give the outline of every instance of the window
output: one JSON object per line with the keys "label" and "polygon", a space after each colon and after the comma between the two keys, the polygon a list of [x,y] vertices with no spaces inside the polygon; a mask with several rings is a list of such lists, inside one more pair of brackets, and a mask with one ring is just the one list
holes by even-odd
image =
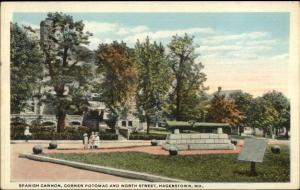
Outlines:
{"label": "window", "polygon": [[122,121],[121,124],[122,127],[126,127],[126,121]]}
{"label": "window", "polygon": [[128,121],[128,126],[132,127],[133,126],[133,122],[132,121]]}

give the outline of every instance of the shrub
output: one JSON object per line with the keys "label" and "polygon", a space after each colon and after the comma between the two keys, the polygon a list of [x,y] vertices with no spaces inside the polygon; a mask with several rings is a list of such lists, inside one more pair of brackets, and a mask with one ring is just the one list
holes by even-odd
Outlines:
{"label": "shrub", "polygon": [[101,140],[118,140],[118,135],[113,133],[107,132],[103,133],[100,133],[99,136]]}
{"label": "shrub", "polygon": [[[83,138],[83,134],[85,133],[90,134],[91,130],[87,127],[81,126],[77,128],[69,127],[66,128],[64,132],[59,133],[55,132],[55,128],[40,126],[32,126],[30,127],[30,131],[32,134],[32,139],[39,140],[82,140]],[[23,140],[26,138],[24,134],[24,131],[26,127],[26,125],[21,125],[17,124],[19,125],[12,125],[11,128],[11,140]],[[99,135],[101,140],[116,140],[119,138],[116,134],[108,132],[104,132],[106,133],[100,133]]]}
{"label": "shrub", "polygon": [[150,134],[144,133],[139,133],[135,132],[137,133],[131,133],[129,137],[130,140],[149,140],[153,139],[160,140],[165,140],[167,135],[165,134],[149,133]]}

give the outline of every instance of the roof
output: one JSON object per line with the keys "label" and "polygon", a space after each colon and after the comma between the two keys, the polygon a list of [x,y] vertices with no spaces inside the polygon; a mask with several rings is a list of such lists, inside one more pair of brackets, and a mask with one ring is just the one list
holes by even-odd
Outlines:
{"label": "roof", "polygon": [[[201,122],[197,122],[193,124],[195,125],[193,126],[198,127],[230,127],[230,125],[226,123],[215,123]],[[191,122],[177,121],[167,121],[167,126],[170,127],[191,127],[192,125],[192,123]]]}

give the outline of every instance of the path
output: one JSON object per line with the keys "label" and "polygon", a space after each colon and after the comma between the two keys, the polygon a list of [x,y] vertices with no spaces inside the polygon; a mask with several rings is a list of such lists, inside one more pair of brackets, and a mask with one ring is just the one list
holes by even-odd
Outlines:
{"label": "path", "polygon": [[84,170],[62,165],[54,164],[46,162],[40,162],[18,157],[18,153],[28,153],[32,151],[33,144],[11,144],[11,181],[46,181],[57,182],[59,181],[70,182],[74,181],[79,182],[95,181],[118,182],[136,182],[140,180],[130,179],[111,175],[95,172]]}

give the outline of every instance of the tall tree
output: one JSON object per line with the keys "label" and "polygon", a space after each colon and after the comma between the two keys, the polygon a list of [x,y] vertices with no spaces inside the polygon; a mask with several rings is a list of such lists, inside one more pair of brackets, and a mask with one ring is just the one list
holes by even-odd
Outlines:
{"label": "tall tree", "polygon": [[134,54],[134,50],[130,48],[123,42],[119,43],[115,41],[110,44],[100,44],[96,52],[96,62],[98,66],[97,70],[102,76],[99,87],[101,95],[102,100],[110,110],[112,114],[113,125],[114,127],[121,115],[126,116],[131,109],[132,111],[132,104],[135,100],[136,91],[137,87],[138,73],[138,68],[136,63]]}
{"label": "tall tree", "polygon": [[238,110],[242,112],[245,117],[244,118],[240,124],[240,127],[244,128],[245,127],[249,127],[254,128],[255,126],[253,122],[255,121],[254,107],[255,101],[252,95],[248,93],[244,92],[235,92],[231,94],[230,95],[230,99],[231,97],[234,101],[236,105]]}
{"label": "tall tree", "polygon": [[93,55],[91,51],[80,45],[88,44],[88,38],[92,34],[88,32],[84,32],[84,25],[82,21],[74,21],[71,16],[61,13],[48,13],[47,18],[41,22],[41,26],[40,30],[41,34],[41,47],[45,57],[46,79],[50,79],[46,83],[54,90],[55,94],[48,93],[48,98],[53,100],[53,102],[57,109],[57,119],[58,117],[57,128],[58,132],[64,131],[65,125],[65,120],[68,109],[74,107],[74,103],[73,98],[78,98],[78,90],[76,91],[76,95],[73,95],[74,89],[84,89],[86,84],[88,83],[88,78],[90,70],[90,62]]}
{"label": "tall tree", "polygon": [[221,94],[220,88],[214,95],[213,99],[211,101],[211,106],[209,109],[209,117],[211,121],[216,122],[228,123],[232,126],[235,126],[240,124],[244,118],[244,117],[243,113],[238,110],[236,105],[233,99],[229,98],[228,98],[223,94]]}
{"label": "tall tree", "polygon": [[290,103],[288,99],[283,95],[283,93],[276,91],[273,91],[266,93],[261,97],[265,100],[270,103],[277,112],[278,114],[278,121],[272,125],[276,131],[276,135],[278,131],[278,130],[282,128],[285,128],[286,130],[286,137],[288,132],[288,131],[290,128]]}
{"label": "tall tree", "polygon": [[158,44],[155,42],[151,43],[148,37],[144,43],[136,42],[135,51],[136,58],[140,69],[138,91],[138,107],[142,109],[145,113],[146,120],[147,124],[147,133],[149,133],[149,129],[151,120],[156,119],[161,116],[165,100],[170,88],[173,76],[172,75],[165,52],[165,49],[162,44]]}
{"label": "tall tree", "polygon": [[[169,48],[169,52],[170,66],[172,70],[175,77],[174,85],[174,91],[170,96],[170,100],[171,104],[170,109],[172,114],[176,120],[188,120],[191,116],[186,114],[188,113],[198,113],[196,112],[202,109],[202,108],[198,106],[202,102],[200,97],[203,97],[204,93],[207,88],[203,85],[206,80],[206,75],[202,72],[203,66],[201,63],[197,63],[196,60],[198,54],[194,52],[196,47],[193,42],[194,37],[191,37],[186,34],[182,37],[178,36],[173,36],[172,40],[168,46]],[[191,117],[196,117],[194,114]]]}
{"label": "tall tree", "polygon": [[41,81],[43,72],[42,61],[42,54],[39,48],[38,40],[33,36],[36,35],[34,30],[29,30],[19,26],[17,23],[11,23],[10,28],[11,33],[10,40],[10,45],[11,73],[10,78],[11,76],[11,113],[19,113],[24,110],[27,106],[27,101],[31,99],[35,95],[37,95],[40,85],[39,81]]}
{"label": "tall tree", "polygon": [[279,121],[279,114],[272,104],[268,101],[261,97],[257,97],[256,99],[255,97],[255,102],[253,110],[253,126],[262,129],[264,132],[264,134],[268,133],[273,134],[273,130],[276,125],[277,127],[277,125]]}

